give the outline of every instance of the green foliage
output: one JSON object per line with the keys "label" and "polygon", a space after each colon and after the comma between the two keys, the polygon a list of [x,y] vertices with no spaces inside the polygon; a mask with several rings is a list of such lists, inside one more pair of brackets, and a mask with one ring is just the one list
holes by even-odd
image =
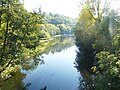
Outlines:
{"label": "green foliage", "polygon": [[59,28],[52,24],[45,24],[46,30],[51,36],[59,35],[60,33],[60,32]]}
{"label": "green foliage", "polygon": [[[57,32],[59,28],[59,32],[56,33],[58,34],[73,34],[74,28],[74,27],[76,23],[75,19],[70,18],[62,15],[49,13],[49,15],[48,15],[45,13],[44,12],[45,17],[44,18],[44,23],[47,25],[48,24],[49,28],[46,28],[46,29],[50,30],[48,29],[50,28],[54,29],[54,31],[51,32],[55,33],[53,32],[55,31],[56,34],[55,28],[57,30]],[[53,37],[54,34],[52,34]]]}
{"label": "green foliage", "polygon": [[120,51],[120,32],[118,32],[118,33],[114,35],[112,42],[112,44],[114,48],[116,51]]}
{"label": "green foliage", "polygon": [[59,27],[61,35],[62,34],[71,34],[72,32],[72,27],[70,25],[60,24],[56,26]]}
{"label": "green foliage", "polygon": [[[27,12],[24,8],[22,2],[21,4],[19,0],[5,0],[0,2],[0,52],[0,68],[1,66],[0,72],[2,75],[2,77],[8,78],[10,73],[15,70],[10,69],[20,62],[20,60],[26,55],[25,53],[27,49],[27,53],[28,53],[32,52],[30,51],[36,48],[36,46],[38,46],[40,45],[39,40],[39,35],[41,34],[39,24],[43,23],[42,22],[43,14],[40,12]],[[8,72],[8,75],[4,74],[2,73],[5,73]],[[8,66],[11,65],[11,67]],[[5,70],[8,69],[10,70]]]}
{"label": "green foliage", "polygon": [[12,67],[10,66],[5,69],[1,74],[1,76],[3,79],[7,79],[11,77],[11,74],[16,72],[18,70],[19,66],[15,65],[17,66]]}
{"label": "green foliage", "polygon": [[[97,58],[99,59],[98,64],[99,66],[97,67],[96,74],[97,75],[96,78],[96,83],[95,81],[96,89],[99,90],[103,89],[107,90],[112,89],[116,90],[120,88],[120,84],[119,86],[120,80],[120,74],[119,76],[120,72],[120,62],[119,64],[120,60],[119,55],[111,54],[108,52],[103,51],[97,54]],[[103,84],[104,82],[104,86]]]}
{"label": "green foliage", "polygon": [[[42,43],[41,43],[43,39],[48,39],[48,40],[54,36],[57,35],[63,34],[64,31],[68,31],[68,29],[71,33],[71,28],[74,26],[69,24],[75,24],[75,20],[68,17],[63,16],[58,14],[52,14],[52,13],[48,15],[46,13],[42,13],[40,9],[36,11],[35,9],[33,12],[29,12],[26,10],[25,10],[21,0],[1,0],[0,3],[0,52],[0,71],[2,78],[8,79],[12,75],[10,74],[14,71],[16,71],[12,68],[16,66],[14,65],[19,65],[19,63],[23,60],[27,60],[34,57],[35,56],[40,52],[42,52],[47,48],[43,47],[46,46]],[[60,29],[57,25],[59,24],[63,24],[64,22],[65,27],[63,31],[62,33]],[[44,48],[41,48],[42,47]]]}
{"label": "green foliage", "polygon": [[60,24],[71,24],[69,25],[77,23],[74,21],[76,20],[62,15],[50,13],[49,14],[48,16],[45,12],[44,14],[46,16],[44,17],[45,23],[57,25]]}
{"label": "green foliage", "polygon": [[78,20],[76,27],[77,31],[76,29],[76,36],[78,36],[78,38],[83,38],[83,39],[91,37],[94,37],[95,31],[93,30],[96,22],[94,18],[92,17],[92,13],[87,9],[85,9],[81,11],[80,18]]}
{"label": "green foliage", "polygon": [[[22,80],[25,76],[25,74],[21,73],[19,68],[14,74],[14,77],[8,78],[10,79],[5,80],[1,78],[0,79],[0,89],[3,90],[16,90],[14,89],[24,90],[29,89],[26,87],[28,86],[24,84],[23,85]],[[13,76],[13,73],[12,74]]]}
{"label": "green foliage", "polygon": [[[40,29],[41,29],[41,35],[39,37],[41,37],[41,38],[50,38],[50,36],[55,36],[55,35],[59,35],[60,34],[60,31],[59,28],[52,24],[42,24],[40,25]],[[42,36],[41,36],[42,35]]]}
{"label": "green foliage", "polygon": [[[119,65],[120,59],[120,31],[119,33],[120,27],[120,21],[119,17],[120,17],[117,11],[108,11],[109,6],[102,9],[107,11],[105,12],[104,13],[101,9],[100,4],[102,1],[100,2],[97,0],[96,0],[92,2],[92,0],[87,0],[85,1],[84,1],[82,9],[76,26],[76,30],[75,34],[76,36],[76,44],[80,49],[80,56],[81,58],[77,60],[78,65],[83,65],[90,62],[94,65],[91,65],[91,70],[88,71],[90,71],[92,70],[94,74],[93,85],[95,85],[95,89],[98,90],[118,90],[120,87],[119,82],[120,84],[120,69]],[[88,55],[94,57],[88,60],[85,58],[83,58],[88,56]],[[94,52],[89,52],[89,50],[91,50]],[[99,2],[100,3],[96,3],[97,2]],[[87,53],[85,52],[88,51]],[[108,3],[107,1],[106,3]],[[95,2],[96,4],[94,4]],[[95,57],[96,55],[96,59]],[[89,58],[91,57],[87,57]],[[84,65],[83,67],[85,67]],[[82,51],[83,50],[85,51]],[[83,56],[84,55],[86,56]]]}

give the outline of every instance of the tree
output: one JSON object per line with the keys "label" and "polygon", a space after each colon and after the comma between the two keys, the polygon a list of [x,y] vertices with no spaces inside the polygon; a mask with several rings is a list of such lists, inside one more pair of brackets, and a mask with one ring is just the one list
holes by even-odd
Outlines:
{"label": "tree", "polygon": [[12,66],[14,67],[16,63],[18,64],[22,58],[26,58],[24,56],[26,52],[26,49],[29,50],[27,53],[30,53],[31,49],[35,49],[40,43],[39,42],[39,38],[40,30],[39,25],[40,23],[41,25],[43,16],[40,9],[38,11],[40,12],[35,12],[35,11],[31,13],[26,11],[24,8],[22,2],[21,4],[19,0],[2,0],[2,2],[0,2],[0,13],[1,11],[0,22],[1,27],[0,30],[0,51],[1,49],[0,56],[0,73],[6,69],[6,67],[10,67]]}
{"label": "tree", "polygon": [[[82,56],[81,58],[76,60],[76,61],[78,64],[79,65],[83,65],[83,69],[84,67],[87,68],[84,65],[91,62],[90,71],[93,71],[94,78],[92,79],[93,81],[92,85],[96,86],[94,88],[98,90],[105,89],[105,90],[114,89],[119,89],[120,87],[119,82],[120,84],[119,73],[120,73],[119,66],[119,60],[120,56],[119,55],[120,51],[120,47],[119,42],[120,42],[119,37],[119,29],[120,29],[119,25],[120,23],[118,17],[120,16],[114,10],[114,12],[109,9],[109,2],[106,0],[103,3],[102,0],[84,0],[82,9],[76,27],[76,44],[80,49],[80,56]],[[87,56],[91,56],[94,57],[89,60],[85,59],[82,59],[82,57],[87,57]],[[104,3],[103,5],[101,4]],[[80,69],[81,71],[81,66]],[[88,52],[85,52],[86,51]],[[89,58],[91,57],[88,57]]]}

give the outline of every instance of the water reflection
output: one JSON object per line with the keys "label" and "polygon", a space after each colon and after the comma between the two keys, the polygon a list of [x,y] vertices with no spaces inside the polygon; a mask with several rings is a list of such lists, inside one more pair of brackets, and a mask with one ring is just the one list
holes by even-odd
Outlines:
{"label": "water reflection", "polygon": [[93,63],[95,59],[95,56],[94,49],[88,48],[92,46],[86,45],[88,46],[83,45],[79,42],[76,42],[80,44],[76,44],[78,48],[77,55],[76,54],[75,64],[76,66],[74,67],[76,67],[78,71],[80,71],[82,77],[82,81],[80,78],[80,83],[79,90],[94,90],[94,85],[92,81],[93,81],[92,78],[93,80],[93,75],[91,71],[91,67],[93,66]]}
{"label": "water reflection", "polygon": [[49,52],[53,53],[53,54],[57,52],[61,52],[61,51],[66,49],[74,45],[75,42],[74,37],[57,37],[53,39],[54,40],[49,41],[49,45],[47,49],[46,49],[44,53],[49,54]]}
{"label": "water reflection", "polygon": [[25,85],[22,81],[23,77],[24,79],[26,75],[20,72],[20,70],[19,70],[13,75],[14,76],[8,79],[9,80],[4,80],[0,78],[0,90],[27,90],[29,84],[27,84]]}
{"label": "water reflection", "polygon": [[[43,87],[47,86],[47,90],[76,90],[79,84],[79,74],[75,68],[74,67],[74,60],[76,56],[76,52],[75,51],[76,47],[74,46],[73,46],[68,49],[61,52],[53,53],[55,54],[49,53],[48,55],[44,54],[43,53],[45,64],[43,65],[38,65],[36,69],[34,71],[30,72],[26,71],[23,72],[27,75],[26,78],[24,78],[23,82],[26,83],[27,83],[31,82],[31,87],[30,85],[29,90],[34,90],[32,89],[38,90]],[[69,55],[69,57],[66,56]]]}
{"label": "water reflection", "polygon": [[26,74],[26,78],[23,79],[23,82],[26,83],[31,83],[31,84],[28,89],[31,90],[40,90],[40,88],[43,88],[43,90],[46,88],[48,90],[77,90],[79,85],[79,79],[80,73],[77,72],[76,68],[74,68],[74,63],[73,65],[76,55],[76,46],[74,44],[74,38],[68,37],[62,37],[58,39],[56,39],[55,38],[56,42],[50,41],[52,42],[49,47],[49,48],[46,49],[45,53],[43,53],[41,58],[45,60],[44,61],[45,63],[41,65],[38,64],[36,68],[34,70],[30,71],[24,69],[24,70],[21,71],[25,74]]}
{"label": "water reflection", "polygon": [[[40,53],[36,55],[36,56],[34,59],[32,58],[28,60],[22,60],[21,64],[20,62],[21,68],[21,70],[19,70],[9,79],[5,81],[1,79],[0,80],[0,89],[3,90],[45,90],[45,89],[48,90],[94,90],[93,82],[91,82],[92,80],[92,75],[90,71],[92,64],[93,66],[94,54],[94,50],[90,49],[86,49],[84,45],[78,44],[76,44],[78,48],[78,50],[74,44],[75,44],[75,42],[74,37],[57,37],[49,41],[44,42],[42,45]],[[77,49],[77,54],[76,52]]]}
{"label": "water reflection", "polygon": [[[77,72],[76,68],[74,68],[74,64],[73,64],[76,57],[76,47],[74,44],[75,42],[74,37],[56,37],[54,39],[43,43],[40,51],[42,55],[36,55],[36,57],[28,60],[22,60],[20,64],[21,66],[21,70],[19,70],[9,79],[5,81],[2,81],[2,79],[0,79],[0,89],[5,90],[38,90],[42,89],[51,90],[77,90],[79,85],[79,79],[80,73]],[[9,88],[10,87],[12,88]]]}
{"label": "water reflection", "polygon": [[[43,43],[45,44],[40,48],[44,48],[44,50],[39,54],[46,54],[46,55],[50,53],[54,54],[54,53],[63,51],[67,49],[68,48],[69,48],[74,45],[75,42],[74,37],[57,37],[53,38],[53,39]],[[41,55],[37,55],[39,56],[36,55],[37,56],[33,59],[33,58],[28,60],[24,60],[21,62],[22,70],[28,70],[26,71],[30,70],[34,70],[38,65],[43,64],[45,63],[43,59],[45,57]]]}

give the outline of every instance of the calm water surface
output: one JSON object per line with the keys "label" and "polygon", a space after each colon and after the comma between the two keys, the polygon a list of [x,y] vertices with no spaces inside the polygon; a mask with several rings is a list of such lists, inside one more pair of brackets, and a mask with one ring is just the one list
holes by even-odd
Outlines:
{"label": "calm water surface", "polygon": [[[51,50],[49,48],[49,52],[47,54],[45,53],[42,54],[42,58],[44,62],[45,63],[41,64],[40,61],[37,66],[35,66],[37,67],[31,70],[22,70],[22,73],[26,74],[26,77],[21,81],[25,84],[28,84],[29,82],[29,86],[28,89],[31,90],[39,90],[44,87],[47,86],[47,90],[78,90],[79,84],[80,72],[76,71],[78,70],[73,66],[75,66],[74,64],[76,56],[76,53],[77,47],[73,44],[68,47],[64,48],[63,49],[62,44],[60,45],[55,44],[54,47],[52,47]],[[52,48],[57,49],[61,48],[62,49],[57,51],[53,50],[56,52],[50,51],[52,50]],[[41,58],[41,55],[40,56]]]}

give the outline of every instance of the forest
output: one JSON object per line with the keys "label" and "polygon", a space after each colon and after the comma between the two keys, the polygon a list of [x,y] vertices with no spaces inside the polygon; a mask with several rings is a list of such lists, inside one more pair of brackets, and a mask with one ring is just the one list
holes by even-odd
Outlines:
{"label": "forest", "polygon": [[40,25],[41,35],[40,37],[43,38],[48,38],[52,36],[59,35],[69,35],[74,33],[74,29],[76,24],[76,20],[62,15],[49,13],[50,14],[46,14],[44,11],[43,13],[44,17],[43,18],[43,24]]}
{"label": "forest", "polygon": [[[85,88],[87,88],[84,90],[119,90],[120,86],[120,15],[119,10],[114,10],[110,8],[110,1],[105,1],[103,6],[105,6],[106,7],[102,7],[103,2],[101,1],[103,0],[83,0],[81,6],[82,4],[82,9],[80,14],[78,20],[76,27],[76,45],[78,46],[79,50],[77,56],[81,58],[76,58],[76,66],[83,74],[85,78],[85,80],[82,80],[86,82]],[[87,71],[90,76],[88,76],[85,74]]]}
{"label": "forest", "polygon": [[46,13],[41,11],[41,8],[36,9],[38,10],[33,10],[33,12],[29,12],[24,8],[24,4],[21,1],[17,0],[3,0],[1,1],[0,2],[0,52],[0,71],[2,78],[7,79],[11,77],[11,73],[12,73],[16,70],[13,70],[17,67],[19,67],[19,63],[23,60],[29,59],[32,58],[37,55],[37,53],[42,50],[40,49],[45,46],[40,42],[44,42],[45,40],[49,40],[56,35],[60,35],[67,34],[65,35],[72,34],[74,33],[73,29],[75,26],[75,24],[76,20],[62,15],[49,13],[50,14],[46,14]]}

